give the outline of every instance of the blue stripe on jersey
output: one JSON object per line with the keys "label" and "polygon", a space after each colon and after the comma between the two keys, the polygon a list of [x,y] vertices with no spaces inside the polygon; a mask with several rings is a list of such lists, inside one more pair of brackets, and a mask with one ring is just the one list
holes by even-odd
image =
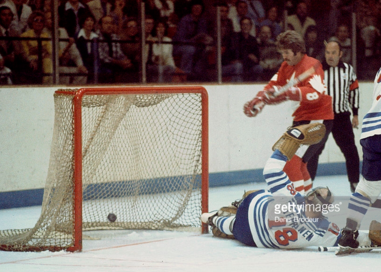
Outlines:
{"label": "blue stripe on jersey", "polygon": [[375,126],[363,127],[362,128],[362,132],[367,132],[379,129],[381,129],[381,123]]}
{"label": "blue stripe on jersey", "polygon": [[274,172],[266,174],[264,174],[264,176],[266,180],[266,181],[269,180],[267,179],[272,180],[272,181],[266,182],[270,185],[275,182],[283,178],[284,178],[285,174],[283,171],[279,171],[281,172]]}
{"label": "blue stripe on jersey", "polygon": [[[263,245],[264,244],[266,247],[271,248],[280,248],[275,244],[274,244],[270,238],[270,234],[267,227],[266,222],[262,221],[266,218],[267,210],[268,203],[271,201],[265,201],[267,202],[262,202],[263,204],[261,210],[262,208],[261,218],[262,220],[260,220],[261,226],[261,234],[263,235],[259,235],[259,237]],[[266,240],[266,244],[264,243],[264,239]]]}
{"label": "blue stripe on jersey", "polygon": [[[321,234],[322,230],[319,230],[317,225],[316,223],[318,222],[311,222],[310,220],[306,220],[304,223],[308,228],[313,230],[313,232],[320,236],[324,236],[324,229],[323,231],[323,235]],[[302,218],[308,219],[309,218],[305,215],[304,211],[301,215]]]}
{"label": "blue stripe on jersey", "polygon": [[286,162],[288,160],[287,156],[286,156],[283,154],[277,149],[276,149],[271,156],[271,158],[281,160]]}
{"label": "blue stripe on jersey", "polygon": [[317,227],[318,228],[316,232],[317,234],[323,237],[328,229],[331,223],[325,218],[320,218],[315,224]]}
{"label": "blue stripe on jersey", "polygon": [[381,121],[381,117],[380,119],[365,119],[365,116],[364,118],[363,125],[370,126],[372,124],[376,124],[380,122]]}
{"label": "blue stripe on jersey", "polygon": [[288,183],[289,184],[290,183],[287,178],[287,181],[276,186],[269,189],[271,190],[268,190],[272,193],[274,193],[286,187]]}
{"label": "blue stripe on jersey", "polygon": [[367,113],[364,117],[364,119],[367,118],[381,117],[381,113],[379,112],[369,112],[371,113]]}
{"label": "blue stripe on jersey", "polygon": [[370,112],[372,113],[367,113],[363,119],[362,132],[367,132],[381,128],[381,113],[379,112]]}
{"label": "blue stripe on jersey", "polygon": [[281,189],[285,188],[290,181],[289,180],[286,174],[282,171],[280,172],[265,174],[264,177],[269,187],[269,191],[272,193],[274,193]]}
{"label": "blue stripe on jersey", "polygon": [[274,200],[273,198],[269,199],[269,195],[268,194],[261,197],[257,200],[256,201],[252,211],[253,213],[254,220],[255,230],[251,230],[256,232],[261,243],[264,247],[271,248],[279,248],[278,246],[271,241],[269,232],[265,222],[267,213],[267,207],[270,202]]}

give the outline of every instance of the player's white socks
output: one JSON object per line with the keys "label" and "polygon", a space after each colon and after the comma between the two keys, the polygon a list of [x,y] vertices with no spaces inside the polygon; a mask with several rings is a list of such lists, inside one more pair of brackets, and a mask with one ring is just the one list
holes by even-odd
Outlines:
{"label": "player's white socks", "polygon": [[360,223],[361,222],[369,207],[371,203],[369,199],[360,194],[356,192],[351,197],[348,206],[348,218],[352,219],[353,221],[357,222],[357,226],[351,227],[353,226],[346,226],[352,228],[350,229],[358,228]]}
{"label": "player's white socks", "polygon": [[235,220],[235,216],[224,217],[224,216],[217,216],[213,218],[213,222],[216,227],[222,232],[225,234],[229,235],[233,235],[233,233],[232,233]]}
{"label": "player's white socks", "polygon": [[263,170],[263,173],[265,177],[269,174],[283,172],[284,167],[287,161],[287,157],[283,154],[277,149],[273,152],[272,156],[267,160],[267,161]]}

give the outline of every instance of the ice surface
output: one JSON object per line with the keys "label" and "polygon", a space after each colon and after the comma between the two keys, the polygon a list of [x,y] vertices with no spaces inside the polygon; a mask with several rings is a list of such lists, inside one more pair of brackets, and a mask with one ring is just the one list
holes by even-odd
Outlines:
{"label": "ice surface", "polygon": [[[34,271],[64,272],[129,271],[241,271],[245,269],[249,271],[320,271],[366,271],[372,268],[379,269],[381,262],[381,254],[377,252],[364,253],[351,256],[338,257],[332,252],[318,252],[316,247],[299,250],[284,250],[264,249],[248,247],[234,240],[215,238],[210,234],[202,235],[198,233],[163,231],[148,231],[125,230],[121,231],[95,231],[83,233],[95,239],[83,241],[83,251],[79,253],[55,252],[25,253],[0,251],[0,272]],[[0,210],[0,230],[15,228],[24,228],[33,227],[39,217],[41,207],[31,207],[5,210]],[[260,189],[266,188],[264,183],[253,183],[251,184],[211,188],[209,194],[209,202],[210,210],[217,209],[241,197],[245,190]],[[346,176],[317,177],[314,186],[327,186],[338,196],[350,196],[349,185]],[[368,227],[371,220],[375,219],[381,221],[379,210],[370,209],[361,225]],[[344,215],[333,219],[342,228],[346,220]]]}

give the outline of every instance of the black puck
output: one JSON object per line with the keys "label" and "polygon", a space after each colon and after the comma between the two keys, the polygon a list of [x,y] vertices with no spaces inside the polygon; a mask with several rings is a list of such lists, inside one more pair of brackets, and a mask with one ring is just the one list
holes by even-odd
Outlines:
{"label": "black puck", "polygon": [[109,213],[107,217],[110,222],[115,222],[117,218],[115,214],[113,213]]}

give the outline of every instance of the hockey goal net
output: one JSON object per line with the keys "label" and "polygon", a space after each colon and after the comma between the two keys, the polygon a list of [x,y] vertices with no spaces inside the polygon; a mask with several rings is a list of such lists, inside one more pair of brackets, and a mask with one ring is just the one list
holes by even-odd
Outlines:
{"label": "hockey goal net", "polygon": [[[105,229],[153,229],[157,230],[198,229],[205,234],[209,230],[200,222],[200,214],[208,210],[208,120],[207,93],[203,87],[158,87],[88,88],[76,90],[59,90],[54,93],[55,116],[49,168],[40,217],[34,228],[17,230],[12,229],[0,231],[0,250],[25,251],[59,250],[78,251],[82,250],[82,231]],[[108,214],[115,214],[116,218],[108,219]]]}

